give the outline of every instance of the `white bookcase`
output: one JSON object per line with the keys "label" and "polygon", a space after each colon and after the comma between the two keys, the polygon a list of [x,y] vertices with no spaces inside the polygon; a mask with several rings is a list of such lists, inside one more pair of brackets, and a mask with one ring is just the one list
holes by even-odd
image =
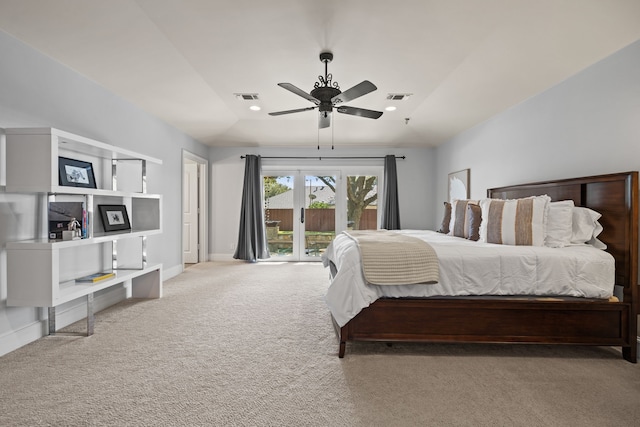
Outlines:
{"label": "white bookcase", "polygon": [[[55,307],[78,298],[87,297],[87,335],[93,334],[93,293],[114,286],[125,286],[128,297],[143,298],[160,298],[162,294],[162,264],[150,265],[147,261],[147,237],[162,233],[162,195],[146,193],[147,164],[162,164],[161,160],[53,128],[6,128],[6,192],[33,193],[39,198],[38,227],[39,238],[7,243],[7,306],[49,307],[49,333],[55,333]],[[88,220],[87,237],[79,240],[49,240],[49,202],[84,202]],[[97,188],[72,187],[60,185],[58,164],[59,156],[91,163]],[[131,230],[105,233],[98,209],[102,205],[125,205],[131,224]],[[76,278],[103,271],[113,271],[116,276],[94,283],[76,282]]]}

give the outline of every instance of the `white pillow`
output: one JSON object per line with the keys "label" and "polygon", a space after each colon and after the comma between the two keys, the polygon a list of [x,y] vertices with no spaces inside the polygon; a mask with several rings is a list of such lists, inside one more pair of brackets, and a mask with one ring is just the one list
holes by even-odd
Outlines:
{"label": "white pillow", "polygon": [[602,215],[594,210],[584,207],[574,207],[572,211],[572,231],[571,244],[590,244],[599,249],[606,249],[606,245],[596,238],[603,230],[602,226],[598,221]]}
{"label": "white pillow", "polygon": [[490,199],[484,199],[480,201],[482,212],[482,221],[480,229],[480,242],[514,245],[544,246],[547,211],[550,200],[548,195],[517,199],[506,200]]}
{"label": "white pillow", "polygon": [[545,246],[552,247],[564,247],[570,245],[572,236],[573,212],[574,204],[573,200],[557,201],[549,203],[549,208],[547,216]]}

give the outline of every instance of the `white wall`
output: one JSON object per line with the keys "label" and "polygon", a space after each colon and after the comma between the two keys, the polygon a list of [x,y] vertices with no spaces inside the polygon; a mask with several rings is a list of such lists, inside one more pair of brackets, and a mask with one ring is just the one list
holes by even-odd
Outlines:
{"label": "white wall", "polygon": [[486,189],[492,187],[560,178],[566,178],[627,171],[640,169],[640,40],[561,83],[463,133],[437,149],[437,198],[434,202],[446,200],[448,172],[471,168],[471,198],[486,198]]}
{"label": "white wall", "polygon": [[[383,165],[383,160],[332,160],[325,157],[340,156],[366,156],[381,157],[388,154],[405,155],[406,159],[397,161],[398,184],[401,224],[402,228],[426,229],[435,221],[430,204],[435,196],[435,185],[434,178],[435,159],[433,150],[424,148],[395,148],[391,149],[343,148],[338,146],[334,151],[324,147],[319,150],[315,147],[287,148],[211,148],[210,158],[212,172],[211,176],[212,210],[210,250],[213,259],[230,258],[237,242],[245,160],[239,157],[246,154],[255,154],[265,156],[325,156],[323,160],[306,160],[282,161],[289,165],[330,167],[334,165],[348,165],[359,166],[369,164]],[[276,161],[265,159],[262,164],[274,164]]]}
{"label": "white wall", "polygon": [[[0,128],[17,127],[53,127],[159,158],[164,162],[162,166],[150,165],[148,171],[148,192],[163,194],[163,235],[148,237],[148,256],[150,262],[162,262],[166,277],[182,272],[181,232],[182,150],[185,149],[202,157],[207,158],[210,149],[158,119],[153,117],[89,80],[0,31]],[[3,186],[6,163],[3,139],[0,143],[0,355],[41,336],[43,332],[43,315],[38,309],[6,307],[6,252],[4,248],[7,241],[33,238],[35,233],[34,204],[35,196],[6,194]],[[77,304],[63,308],[61,325],[84,316],[84,308]],[[117,301],[122,295],[105,295],[96,298],[95,305],[99,308]]]}

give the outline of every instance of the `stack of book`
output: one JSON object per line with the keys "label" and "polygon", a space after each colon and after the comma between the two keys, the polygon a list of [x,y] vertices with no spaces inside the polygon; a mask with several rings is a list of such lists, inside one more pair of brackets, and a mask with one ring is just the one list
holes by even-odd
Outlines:
{"label": "stack of book", "polygon": [[115,273],[111,272],[99,272],[101,273],[97,273],[82,277],[76,279],[75,278],[76,282],[91,283],[95,283],[99,281],[105,280],[115,276]]}

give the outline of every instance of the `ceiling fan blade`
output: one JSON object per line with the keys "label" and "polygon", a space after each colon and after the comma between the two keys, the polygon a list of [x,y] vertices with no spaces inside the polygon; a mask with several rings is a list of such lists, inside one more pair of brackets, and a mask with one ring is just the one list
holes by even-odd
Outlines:
{"label": "ceiling fan blade", "polygon": [[294,85],[289,83],[278,83],[278,87],[279,86],[292,92],[316,104],[320,104],[320,101],[308,93],[300,89]]}
{"label": "ceiling fan blade", "polygon": [[335,108],[340,113],[342,113],[356,116],[374,119],[378,119],[383,113],[379,111],[370,110],[361,108],[345,106]]}
{"label": "ceiling fan blade", "polygon": [[308,108],[303,108],[290,110],[275,112],[267,113],[272,116],[277,116],[287,114],[296,113],[315,109],[318,107],[306,107]]}
{"label": "ceiling fan blade", "polygon": [[374,84],[367,80],[366,80],[333,97],[331,100],[332,103],[342,102],[345,103],[369,93],[376,90],[377,88]]}
{"label": "ceiling fan blade", "polygon": [[327,112],[320,112],[319,117],[319,127],[320,129],[324,128],[328,128],[330,126],[331,118],[331,114]]}

